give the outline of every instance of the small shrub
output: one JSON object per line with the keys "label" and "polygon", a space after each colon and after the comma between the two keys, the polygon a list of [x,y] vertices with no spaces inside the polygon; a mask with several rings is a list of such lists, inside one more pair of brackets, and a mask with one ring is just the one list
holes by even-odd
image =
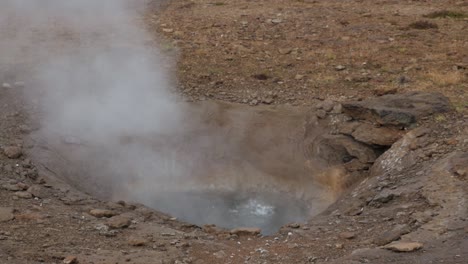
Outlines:
{"label": "small shrub", "polygon": [[408,28],[413,29],[418,29],[422,30],[429,29],[436,29],[438,28],[437,24],[427,21],[426,21],[420,20],[422,21],[417,21],[412,23],[408,25]]}
{"label": "small shrub", "polygon": [[453,11],[445,10],[441,10],[443,11],[438,11],[432,12],[428,14],[423,16],[423,17],[430,18],[453,18],[458,19],[467,18],[468,16],[468,15],[462,12]]}

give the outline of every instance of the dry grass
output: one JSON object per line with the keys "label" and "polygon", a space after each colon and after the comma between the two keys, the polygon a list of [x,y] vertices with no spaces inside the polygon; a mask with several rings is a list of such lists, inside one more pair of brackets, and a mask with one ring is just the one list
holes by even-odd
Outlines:
{"label": "dry grass", "polygon": [[410,29],[418,29],[422,30],[429,29],[436,29],[438,28],[437,24],[428,21],[420,20],[422,21],[417,21],[410,24],[409,24],[407,28]]}
{"label": "dry grass", "polygon": [[465,79],[465,77],[463,73],[458,71],[444,72],[440,72],[432,71],[427,74],[428,79],[434,83],[435,85],[442,86],[447,86],[456,85],[462,83]]}
{"label": "dry grass", "polygon": [[447,10],[441,10],[443,11],[438,11],[432,12],[426,15],[424,15],[424,17],[429,18],[454,18],[458,19],[467,18],[468,16],[468,15],[462,12],[453,11]]}

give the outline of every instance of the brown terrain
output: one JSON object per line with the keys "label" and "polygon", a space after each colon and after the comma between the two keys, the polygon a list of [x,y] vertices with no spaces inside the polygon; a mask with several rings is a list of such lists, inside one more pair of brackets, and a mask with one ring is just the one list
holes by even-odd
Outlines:
{"label": "brown terrain", "polygon": [[[140,17],[154,38],[148,45],[158,46],[166,58],[165,67],[175,74],[173,92],[177,93],[181,107],[189,109],[180,132],[156,138],[145,134],[118,138],[120,149],[157,150],[165,156],[173,151],[181,163],[197,156],[196,164],[185,167],[192,176],[151,186],[146,179],[133,176],[131,164],[116,172],[105,167],[112,162],[126,160],[105,145],[41,134],[40,114],[22,94],[29,84],[18,74],[1,65],[0,116],[0,263],[165,263],[263,263],[468,263],[468,5],[467,1],[275,0],[168,0],[150,2]],[[217,219],[218,226],[194,213],[178,218],[159,211],[150,198],[177,202],[179,210],[206,213],[210,211],[176,198],[164,198],[167,191],[183,197],[193,190],[210,192],[209,185],[224,193],[274,192],[284,202],[289,202],[277,217],[283,222],[267,233],[256,226],[222,226],[223,217]],[[303,204],[310,209],[305,217],[290,221],[282,220]]]}

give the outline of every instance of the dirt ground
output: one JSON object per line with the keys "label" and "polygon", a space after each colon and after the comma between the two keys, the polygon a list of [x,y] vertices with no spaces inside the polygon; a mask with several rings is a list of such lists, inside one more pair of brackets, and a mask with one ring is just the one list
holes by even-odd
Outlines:
{"label": "dirt ground", "polygon": [[[365,99],[372,96],[410,91],[424,91],[441,92],[451,100],[454,108],[448,113],[428,116],[377,159],[369,170],[369,177],[354,183],[353,188],[346,191],[323,213],[303,223],[290,223],[271,236],[227,232],[208,227],[201,228],[129,201],[104,201],[78,190],[45,166],[28,155],[33,147],[27,137],[35,130],[35,122],[26,115],[27,109],[15,89],[0,88],[1,121],[0,126],[0,145],[4,151],[0,156],[0,263],[287,263],[468,263],[468,86],[468,3],[464,1],[372,1],[272,0],[250,1],[169,0],[162,4],[154,2],[142,16],[165,53],[176,58],[177,91],[188,101],[206,101],[217,100],[259,108],[269,105],[313,107],[325,99],[341,102]],[[442,10],[461,12],[436,13]]]}

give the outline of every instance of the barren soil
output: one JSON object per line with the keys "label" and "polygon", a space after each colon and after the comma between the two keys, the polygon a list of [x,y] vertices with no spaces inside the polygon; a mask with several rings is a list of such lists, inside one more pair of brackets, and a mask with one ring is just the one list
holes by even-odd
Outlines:
{"label": "barren soil", "polygon": [[[230,232],[211,226],[201,227],[186,223],[124,197],[107,197],[83,183],[74,182],[65,176],[78,168],[65,166],[61,172],[52,164],[66,164],[70,149],[55,152],[49,148],[52,144],[34,136],[38,124],[26,114],[32,109],[23,103],[18,89],[0,87],[0,145],[3,151],[0,158],[0,263],[324,263],[467,263],[468,257],[468,70],[468,4],[464,1],[333,1],[239,0],[235,1],[171,0],[161,4],[151,3],[142,18],[165,53],[176,60],[177,91],[188,103],[218,105],[202,115],[240,140],[260,151],[244,150],[262,171],[272,174],[280,168],[283,175],[273,183],[289,192],[300,189],[287,175],[296,173],[282,169],[299,160],[283,154],[296,151],[275,143],[295,139],[310,116],[317,122],[332,126],[336,116],[345,118],[340,109],[324,111],[323,101],[330,98],[335,106],[351,100],[361,101],[373,96],[414,91],[440,92],[449,98],[453,106],[449,112],[428,115],[418,120],[413,127],[398,132],[398,140],[391,146],[381,147],[383,154],[364,169],[365,173],[337,187],[331,178],[321,179],[326,191],[338,195],[328,209],[302,222],[285,225],[275,234],[267,236]],[[224,114],[230,111],[254,113],[254,122],[248,125],[245,138],[230,130],[233,126]],[[442,10],[465,12],[461,17],[426,17],[432,12]],[[307,153],[300,153],[301,159],[307,159]],[[253,133],[258,132],[275,131],[270,134]]]}

